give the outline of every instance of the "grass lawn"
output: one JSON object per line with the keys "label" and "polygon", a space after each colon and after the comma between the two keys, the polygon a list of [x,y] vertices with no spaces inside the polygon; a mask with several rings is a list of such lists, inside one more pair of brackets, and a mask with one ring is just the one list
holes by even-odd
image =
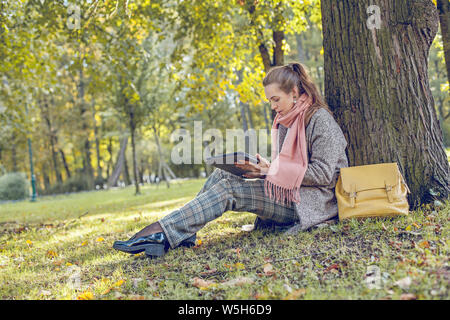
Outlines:
{"label": "grass lawn", "polygon": [[[145,226],[157,220],[192,199],[200,189],[205,179],[174,182],[168,190],[164,183],[158,187],[145,185],[140,196],[134,196],[134,188],[90,192],[53,197],[41,198],[36,203],[22,202],[0,204],[0,299],[449,299],[449,282],[450,276],[448,246],[450,203],[438,209],[427,207],[411,213],[408,217],[343,221],[292,236],[286,236],[279,232],[258,231],[246,232],[241,230],[241,225],[253,223],[255,215],[244,212],[227,212],[220,218],[208,224],[198,234],[197,247],[172,249],[163,257],[151,261],[142,254],[132,256],[111,249],[113,241],[126,239]],[[374,286],[369,284],[369,280],[379,274]]]}

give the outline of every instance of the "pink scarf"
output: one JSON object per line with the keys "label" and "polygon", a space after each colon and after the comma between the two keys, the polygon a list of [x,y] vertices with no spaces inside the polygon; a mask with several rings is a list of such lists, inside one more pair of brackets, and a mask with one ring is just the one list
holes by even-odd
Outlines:
{"label": "pink scarf", "polygon": [[[272,154],[271,152],[272,161],[265,179],[264,184],[265,194],[279,202],[287,201],[288,205],[292,201],[296,203],[300,203],[299,190],[306,171],[308,162],[307,155],[306,139],[304,117],[305,119],[305,112],[312,103],[312,99],[304,92],[299,98],[291,110],[283,116],[277,113],[273,123],[271,136],[272,144]],[[278,123],[291,129],[285,138],[281,150],[278,155],[277,144],[278,144],[277,137]]]}

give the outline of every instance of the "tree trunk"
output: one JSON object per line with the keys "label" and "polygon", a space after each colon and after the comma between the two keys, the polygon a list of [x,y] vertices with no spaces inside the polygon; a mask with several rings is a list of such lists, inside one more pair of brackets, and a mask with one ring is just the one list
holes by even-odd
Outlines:
{"label": "tree trunk", "polygon": [[119,177],[123,170],[125,157],[125,153],[128,141],[128,137],[126,136],[124,137],[123,137],[120,143],[120,150],[119,150],[117,158],[115,167],[112,173],[107,182],[108,188],[112,187],[117,185],[117,180],[118,182]]}
{"label": "tree trunk", "polygon": [[446,64],[448,81],[450,82],[450,4],[449,0],[437,0],[437,6],[439,13],[440,23],[443,42],[444,48],[444,52]]}
{"label": "tree trunk", "polygon": [[264,102],[262,106],[263,108],[263,112],[264,118],[267,134],[270,135],[271,133],[271,125],[270,127],[269,122],[267,108],[268,110],[266,102],[265,104]]}
{"label": "tree trunk", "polygon": [[153,128],[154,133],[159,155],[159,164],[158,175],[160,178],[161,180],[161,175],[164,175],[164,180],[166,181],[167,187],[168,188],[170,188],[170,180],[167,176],[164,165],[164,161],[163,157],[162,150],[156,128],[153,125],[152,129]]}
{"label": "tree trunk", "polygon": [[[284,64],[284,56],[283,43],[285,39],[284,31],[280,30],[273,30],[271,43],[273,43],[273,55],[271,59],[269,50],[266,45],[266,40],[262,31],[259,27],[257,23],[251,19],[249,24],[254,27],[260,43],[258,47],[260,53],[266,74],[272,66],[279,66]],[[279,2],[275,8],[273,13],[275,17],[274,21],[275,21],[274,25],[280,26],[284,25],[284,15],[280,8],[281,8],[282,2]],[[253,14],[256,9],[255,5],[249,5],[248,10],[250,17],[254,16]],[[273,121],[276,115],[276,111],[272,110],[271,118],[273,123]]]}
{"label": "tree trunk", "polygon": [[110,170],[112,166],[113,161],[112,144],[112,137],[110,137],[109,140],[107,149],[110,157],[109,161],[108,161],[106,173],[107,175],[107,180],[109,180],[110,174]]}
{"label": "tree trunk", "polygon": [[124,161],[124,169],[122,173],[125,181],[126,185],[131,185],[131,180],[129,172],[129,168],[127,158],[125,154]]}
{"label": "tree trunk", "polygon": [[97,177],[102,178],[101,156],[100,151],[100,144],[98,134],[98,127],[96,123],[96,117],[95,119],[96,114],[95,105],[95,101],[93,98],[92,107],[92,118],[94,130],[94,135],[96,148],[97,166]]}
{"label": "tree trunk", "polygon": [[135,187],[135,195],[136,195],[140,194],[140,190],[138,178],[137,162],[136,157],[135,139],[136,125],[134,117],[134,111],[133,106],[129,106],[128,108],[130,132],[132,132],[131,133],[132,155],[134,179]]}
{"label": "tree trunk", "polygon": [[[248,131],[248,125],[245,111],[244,104],[241,102],[239,102],[240,108],[241,119],[242,121],[243,131],[246,132]],[[248,153],[249,151],[249,138],[247,135],[244,137],[245,143],[245,149],[244,151]],[[238,151],[240,151],[239,149]]]}
{"label": "tree trunk", "polygon": [[17,172],[18,171],[17,162],[17,156],[15,139],[13,137],[11,145],[11,156],[13,168],[13,172]]}
{"label": "tree trunk", "polygon": [[296,40],[298,54],[299,62],[303,64],[307,63],[306,62],[305,57],[305,53],[303,47],[302,41],[302,37],[300,34],[296,34],[295,36]]}
{"label": "tree trunk", "polygon": [[71,176],[71,173],[67,163],[64,151],[61,149],[59,149],[60,155],[61,155],[61,159],[63,163],[63,167],[64,166],[67,177],[68,178],[72,177]]}
{"label": "tree trunk", "polygon": [[41,110],[41,114],[45,121],[47,126],[50,145],[54,172],[58,183],[62,183],[62,178],[57,159],[57,154],[55,145],[57,140],[55,131],[52,126],[48,102],[46,98],[38,101]]}
{"label": "tree trunk", "polygon": [[248,117],[248,127],[251,129],[255,128],[254,127],[254,123],[252,114],[250,109],[249,104],[245,103],[244,106],[245,109]]}
{"label": "tree trunk", "polygon": [[353,166],[396,161],[411,190],[408,200],[413,209],[418,205],[433,200],[433,194],[439,193],[439,198],[447,198],[449,190],[448,179],[449,167],[443,145],[442,131],[440,130],[427,75],[428,51],[438,29],[438,16],[436,8],[430,0],[389,0],[379,1],[381,16],[380,30],[373,27],[377,25],[373,12],[367,14],[367,8],[372,4],[370,0],[348,0],[344,1],[322,0],[321,4],[324,40],[325,92],[327,102],[341,127],[348,142],[348,151],[349,165]]}
{"label": "tree trunk", "polygon": [[83,68],[81,63],[79,73],[78,93],[80,116],[82,131],[86,136],[84,139],[84,152],[83,167],[83,171],[91,181],[93,185],[94,178],[93,175],[93,171],[91,163],[91,159],[90,144],[88,132],[88,126],[85,113],[87,112],[86,106],[85,95],[85,85],[83,73]]}

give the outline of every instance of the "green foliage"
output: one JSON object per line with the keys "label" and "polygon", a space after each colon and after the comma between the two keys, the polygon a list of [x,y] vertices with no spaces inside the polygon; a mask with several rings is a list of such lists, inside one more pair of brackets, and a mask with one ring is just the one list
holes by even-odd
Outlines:
{"label": "green foliage", "polygon": [[13,173],[8,173],[0,177],[0,200],[21,200],[26,198],[29,194],[29,186],[28,182],[24,173],[12,172]]}

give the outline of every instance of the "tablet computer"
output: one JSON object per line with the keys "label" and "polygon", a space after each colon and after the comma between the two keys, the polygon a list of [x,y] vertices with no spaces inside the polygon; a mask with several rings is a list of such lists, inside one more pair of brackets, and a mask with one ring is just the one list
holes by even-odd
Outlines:
{"label": "tablet computer", "polygon": [[241,176],[249,172],[240,168],[236,167],[234,163],[239,160],[248,161],[255,164],[259,164],[259,160],[254,156],[248,154],[244,152],[236,152],[232,153],[229,153],[216,156],[210,157],[205,160],[205,163],[221,169],[231,173],[238,176]]}

